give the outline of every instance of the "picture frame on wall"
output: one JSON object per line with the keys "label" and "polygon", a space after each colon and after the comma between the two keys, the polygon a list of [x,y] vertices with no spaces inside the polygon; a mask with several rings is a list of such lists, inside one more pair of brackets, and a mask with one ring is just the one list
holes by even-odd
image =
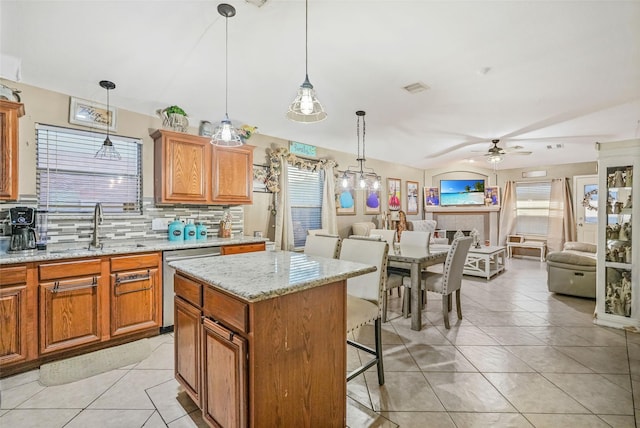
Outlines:
{"label": "picture frame on wall", "polygon": [[436,187],[424,187],[424,206],[439,206],[440,202],[439,189]]}
{"label": "picture frame on wall", "polygon": [[[356,195],[355,188],[356,176],[352,173],[346,173],[347,185],[346,187],[343,186],[342,179],[336,181],[336,215],[356,215]],[[340,173],[339,176],[342,177],[344,173]]]}
{"label": "picture frame on wall", "polygon": [[387,199],[388,207],[390,211],[399,211],[401,208],[401,180],[397,178],[387,178]]}
{"label": "picture frame on wall", "polygon": [[418,214],[419,210],[419,183],[414,181],[406,181],[406,188],[407,200],[406,211],[407,215],[413,215]]}
{"label": "picture frame on wall", "polygon": [[485,201],[486,205],[491,206],[500,206],[500,188],[497,186],[485,186]]}
{"label": "picture frame on wall", "polygon": [[370,215],[381,214],[381,190],[378,186],[377,190],[369,180],[368,180],[365,188],[364,201],[364,214]]}
{"label": "picture frame on wall", "polygon": [[265,165],[259,165],[253,164],[253,184],[252,188],[253,192],[270,193],[266,185],[268,174],[268,167]]}
{"label": "picture frame on wall", "polygon": [[107,106],[99,103],[74,97],[70,97],[69,123],[93,128],[97,128],[112,131],[117,131],[117,109],[111,105],[107,110]]}

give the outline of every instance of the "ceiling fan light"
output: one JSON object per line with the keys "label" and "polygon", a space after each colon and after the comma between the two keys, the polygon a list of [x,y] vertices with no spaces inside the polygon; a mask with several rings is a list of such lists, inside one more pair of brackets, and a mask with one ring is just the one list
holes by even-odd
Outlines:
{"label": "ceiling fan light", "polygon": [[502,155],[498,154],[492,154],[487,158],[488,162],[494,164],[502,162],[504,159],[504,157]]}

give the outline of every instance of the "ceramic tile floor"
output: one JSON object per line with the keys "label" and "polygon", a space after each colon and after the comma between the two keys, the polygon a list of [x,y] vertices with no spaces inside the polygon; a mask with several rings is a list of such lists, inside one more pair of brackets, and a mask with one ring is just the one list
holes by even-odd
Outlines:
{"label": "ceramic tile floor", "polygon": [[[506,272],[490,281],[465,277],[463,288],[463,321],[458,321],[453,313],[451,330],[443,329],[440,296],[430,293],[422,332],[410,331],[410,322],[400,316],[400,300],[396,295],[390,299],[390,321],[384,325],[383,341],[386,384],[380,388],[374,369],[348,383],[348,425],[353,428],[368,427],[617,427],[634,427],[636,418],[640,418],[640,335],[592,325],[594,301],[551,294],[546,291],[546,265],[533,259],[508,259]],[[198,411],[173,378],[173,335],[167,334],[152,339],[155,352],[142,362],[65,385],[45,387],[38,383],[38,370],[0,380],[0,427],[14,428],[190,427],[205,426]],[[359,366],[359,352],[349,349],[348,367]],[[372,328],[360,330],[358,339],[372,344]]]}

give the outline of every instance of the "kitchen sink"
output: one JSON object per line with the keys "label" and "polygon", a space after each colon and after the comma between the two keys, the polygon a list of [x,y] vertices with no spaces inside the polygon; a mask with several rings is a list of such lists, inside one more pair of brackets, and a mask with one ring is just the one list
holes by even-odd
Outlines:
{"label": "kitchen sink", "polygon": [[86,246],[70,248],[50,249],[47,253],[54,254],[65,254],[76,253],[81,254],[86,252],[90,253],[100,251],[106,251],[118,249],[133,248],[145,248],[146,246],[140,243],[133,244],[131,243],[109,242],[104,244],[101,248],[97,247],[93,247],[89,248]]}

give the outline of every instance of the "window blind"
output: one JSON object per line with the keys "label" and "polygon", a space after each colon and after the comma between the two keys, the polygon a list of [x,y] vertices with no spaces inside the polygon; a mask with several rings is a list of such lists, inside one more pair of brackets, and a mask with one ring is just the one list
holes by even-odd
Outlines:
{"label": "window blind", "polygon": [[548,222],[550,202],[551,182],[545,181],[543,182],[530,182],[516,183],[516,233],[522,234],[546,235],[548,231]]}
{"label": "window blind", "polygon": [[322,198],[323,178],[319,171],[313,171],[303,170],[299,168],[288,164],[288,174],[289,200],[291,207],[294,232],[294,247],[299,248],[304,247],[308,229],[321,229]]}
{"label": "window blind", "polygon": [[95,158],[95,154],[103,144],[106,134],[94,131],[86,131],[36,124],[36,186],[39,210],[47,210],[51,213],[91,213],[97,201],[101,203],[104,211],[112,214],[125,213],[129,214],[142,212],[142,176],[141,143],[139,139],[110,135],[110,139],[122,158],[118,161]]}

